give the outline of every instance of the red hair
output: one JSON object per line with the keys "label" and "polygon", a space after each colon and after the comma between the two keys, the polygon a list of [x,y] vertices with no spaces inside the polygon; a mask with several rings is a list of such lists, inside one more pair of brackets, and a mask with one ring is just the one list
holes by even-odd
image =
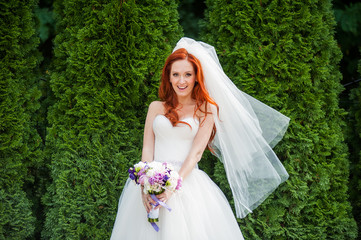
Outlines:
{"label": "red hair", "polygon": [[[200,61],[193,55],[187,52],[187,49],[181,48],[172,53],[166,60],[165,64],[163,68],[161,79],[161,83],[159,89],[159,96],[162,101],[164,101],[165,111],[165,116],[169,119],[173,126],[177,125],[179,123],[183,123],[188,124],[179,120],[178,114],[175,110],[179,103],[177,96],[170,82],[170,76],[171,68],[173,63],[179,60],[188,60],[192,65],[194,69],[196,78],[196,82],[193,89],[191,97],[196,101],[196,108],[194,112],[193,116],[195,116],[198,110],[206,114],[201,124],[203,123],[209,112],[207,111],[208,103],[216,106],[218,112],[218,106],[215,102],[210,96],[204,85],[204,77],[203,72]],[[209,141],[209,144],[213,139],[215,135],[216,131],[215,125],[214,127]],[[203,111],[200,106],[205,105],[205,110]],[[208,143],[208,146],[212,152],[212,150]]]}

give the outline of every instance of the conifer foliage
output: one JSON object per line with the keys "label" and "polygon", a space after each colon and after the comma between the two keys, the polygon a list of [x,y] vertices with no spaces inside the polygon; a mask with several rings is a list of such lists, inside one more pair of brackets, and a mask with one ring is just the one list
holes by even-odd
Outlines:
{"label": "conifer foliage", "polygon": [[40,138],[34,127],[33,115],[39,106],[38,100],[40,96],[40,92],[36,86],[36,70],[41,57],[36,49],[39,41],[35,34],[33,11],[37,1],[30,0],[26,1],[15,0],[13,1],[2,1],[0,5],[0,76],[0,239],[24,239],[32,237],[35,227],[35,218],[32,212],[32,201],[27,194],[24,185],[31,186],[34,180],[32,169],[34,169],[41,163]]}
{"label": "conifer foliage", "polygon": [[53,181],[44,200],[48,209],[43,237],[50,239],[108,239],[114,223],[119,195],[127,177],[127,168],[132,164],[139,161],[146,107],[149,102],[156,99],[156,87],[159,81],[160,72],[165,59],[181,33],[175,1],[150,0],[138,1],[115,1],[60,0],[55,2],[55,11],[58,15],[57,34],[55,41],[55,53],[54,70],[51,74],[51,87],[56,98],[56,104],[51,108],[48,119],[51,126],[48,130],[47,141],[47,152],[51,158],[50,170]]}
{"label": "conifer foliage", "polygon": [[[226,74],[244,91],[283,113],[291,118],[290,126],[283,140],[276,148],[276,152],[290,174],[290,178],[256,210],[245,219],[239,222],[246,239],[354,239],[357,234],[356,226],[351,214],[351,208],[347,199],[348,167],[347,148],[344,142],[342,130],[345,126],[343,119],[344,112],[338,106],[338,95],[342,89],[340,82],[341,75],[337,68],[341,55],[333,37],[335,24],[330,1],[273,0],[257,1],[242,1],[208,0],[207,4],[208,8],[206,15],[204,41],[211,43],[217,50]],[[225,190],[227,186],[225,176],[217,163],[214,177]]]}
{"label": "conifer foliage", "polygon": [[[351,105],[349,109],[348,128],[347,134],[347,138],[350,148],[350,174],[351,172],[350,181],[350,198],[353,208],[353,214],[358,225],[359,231],[361,228],[361,179],[361,116],[361,83],[356,88],[352,89],[350,96],[350,101]],[[359,63],[359,73],[361,73],[361,60]],[[359,233],[358,239],[361,239],[361,234]]]}

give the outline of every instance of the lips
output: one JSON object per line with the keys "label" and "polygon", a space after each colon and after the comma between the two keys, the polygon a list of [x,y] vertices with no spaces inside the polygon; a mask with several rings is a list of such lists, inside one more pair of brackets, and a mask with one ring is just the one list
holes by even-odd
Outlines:
{"label": "lips", "polygon": [[180,91],[181,89],[181,91],[186,89],[188,86],[184,86],[184,87],[177,86]]}

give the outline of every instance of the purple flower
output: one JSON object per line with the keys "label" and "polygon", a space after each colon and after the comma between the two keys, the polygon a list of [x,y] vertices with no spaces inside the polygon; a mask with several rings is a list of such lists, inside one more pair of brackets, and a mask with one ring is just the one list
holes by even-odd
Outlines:
{"label": "purple flower", "polygon": [[136,178],[134,174],[130,173],[129,176],[132,180],[136,180],[134,179]]}
{"label": "purple flower", "polygon": [[158,182],[162,180],[163,178],[162,174],[161,173],[157,173],[155,176],[156,181]]}
{"label": "purple flower", "polygon": [[155,180],[154,179],[153,177],[152,177],[148,179],[148,182],[152,185],[154,185]]}
{"label": "purple flower", "polygon": [[136,179],[135,170],[133,168],[131,168],[128,170],[129,176],[132,180],[134,180]]}
{"label": "purple flower", "polygon": [[164,175],[163,178],[164,182],[166,182],[169,178],[169,176],[168,175]]}
{"label": "purple flower", "polygon": [[145,169],[141,169],[138,173],[138,175],[139,177],[145,174]]}

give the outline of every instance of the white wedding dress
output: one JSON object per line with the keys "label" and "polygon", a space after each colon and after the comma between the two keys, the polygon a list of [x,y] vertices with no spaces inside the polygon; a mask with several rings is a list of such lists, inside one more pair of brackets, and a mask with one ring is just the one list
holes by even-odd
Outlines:
{"label": "white wedding dress", "polygon": [[[113,229],[111,240],[213,240],[237,240],[244,239],[238,225],[230,206],[224,195],[215,183],[202,171],[196,167],[186,178],[183,183],[182,190],[172,195],[166,204],[172,209],[170,212],[164,208],[160,209],[159,221],[157,224],[160,229],[157,233],[147,220],[147,214],[141,200],[141,188],[129,179],[126,183],[120,198],[117,215]],[[199,122],[191,117],[181,120],[190,124],[191,128],[187,125],[181,123],[174,127],[164,115],[157,115],[153,123],[153,130],[155,134],[155,144],[154,161],[165,162],[172,163],[178,171],[190,150],[195,136],[199,127]]]}

